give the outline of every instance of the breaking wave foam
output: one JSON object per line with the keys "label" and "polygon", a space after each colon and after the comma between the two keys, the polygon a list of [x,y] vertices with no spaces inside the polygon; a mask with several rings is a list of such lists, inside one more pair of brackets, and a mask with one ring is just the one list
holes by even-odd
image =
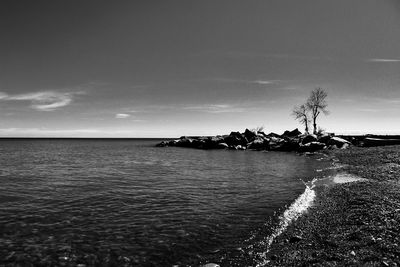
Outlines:
{"label": "breaking wave foam", "polygon": [[277,237],[283,233],[289,225],[292,222],[298,219],[312,204],[316,196],[316,193],[314,189],[317,179],[313,179],[309,184],[305,183],[306,188],[304,192],[291,204],[279,218],[279,223],[273,231],[271,235],[264,240],[259,243],[266,246],[266,251],[259,254],[260,262],[256,265],[257,267],[262,266],[268,264],[268,260],[266,259],[266,255],[269,251],[270,247],[275,239]]}

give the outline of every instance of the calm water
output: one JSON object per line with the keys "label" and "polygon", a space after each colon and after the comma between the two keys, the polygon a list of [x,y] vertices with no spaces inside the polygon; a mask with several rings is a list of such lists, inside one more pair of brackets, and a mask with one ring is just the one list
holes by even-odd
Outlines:
{"label": "calm water", "polygon": [[212,150],[207,151],[179,148],[154,148],[155,140],[1,140],[0,148],[0,263],[45,264],[72,266],[78,265],[150,266],[195,265],[217,255],[228,255],[242,247],[244,241],[254,234],[269,221],[275,211],[282,211],[283,207],[293,202],[306,188],[300,180],[310,180],[318,174],[314,171],[326,163],[317,161],[315,157],[300,156],[293,153]]}

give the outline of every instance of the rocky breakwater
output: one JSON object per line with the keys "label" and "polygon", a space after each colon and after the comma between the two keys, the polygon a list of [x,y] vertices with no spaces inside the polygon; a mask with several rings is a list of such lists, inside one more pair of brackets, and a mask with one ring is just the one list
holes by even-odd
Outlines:
{"label": "rocky breakwater", "polygon": [[350,146],[350,142],[344,139],[334,136],[334,134],[323,134],[321,135],[303,134],[297,128],[292,131],[286,131],[281,135],[274,133],[265,134],[264,132],[260,131],[255,132],[247,129],[242,133],[238,132],[232,132],[228,135],[206,136],[183,136],[176,140],[167,141],[163,141],[155,146],[162,147],[166,147],[170,146],[179,147],[184,147],[200,149],[221,149],[244,150],[248,149],[255,150],[280,151],[313,152],[324,149],[335,149],[337,148],[344,149]]}

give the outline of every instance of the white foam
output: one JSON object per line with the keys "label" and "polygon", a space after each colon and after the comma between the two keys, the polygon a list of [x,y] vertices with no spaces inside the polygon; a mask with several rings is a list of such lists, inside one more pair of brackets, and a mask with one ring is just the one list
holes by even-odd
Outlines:
{"label": "white foam", "polygon": [[291,204],[279,218],[279,224],[274,230],[272,234],[264,240],[259,243],[266,246],[266,251],[258,255],[260,258],[260,262],[255,266],[264,266],[269,262],[266,258],[266,253],[269,251],[270,247],[275,239],[277,237],[283,233],[289,225],[292,222],[298,219],[312,204],[316,196],[316,192],[314,190],[316,178],[309,183],[309,185],[305,183],[306,187],[305,191]]}
{"label": "white foam", "polygon": [[[264,266],[269,263],[266,257],[274,240],[286,230],[290,223],[298,219],[313,203],[316,197],[316,193],[314,189],[316,186],[327,185],[334,183],[345,183],[363,181],[368,181],[367,179],[346,173],[338,173],[336,175],[320,179],[314,178],[310,183],[304,183],[306,187],[304,192],[291,204],[279,218],[279,223],[275,229],[273,230],[272,234],[262,241],[259,242],[259,245],[267,247],[266,248],[265,252],[260,253],[257,255],[259,258],[259,263],[256,265],[257,267]],[[342,166],[338,165],[337,167],[339,170]]]}
{"label": "white foam", "polygon": [[353,182],[364,181],[368,181],[367,179],[363,178],[353,175],[346,173],[340,173],[333,176],[332,181],[335,183],[339,184]]}

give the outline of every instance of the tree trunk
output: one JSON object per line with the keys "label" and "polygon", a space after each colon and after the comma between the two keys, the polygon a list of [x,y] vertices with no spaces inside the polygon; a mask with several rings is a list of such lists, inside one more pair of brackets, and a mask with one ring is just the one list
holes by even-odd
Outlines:
{"label": "tree trunk", "polygon": [[317,129],[316,118],[314,118],[313,120],[313,124],[314,132],[313,130],[314,134],[317,134]]}

